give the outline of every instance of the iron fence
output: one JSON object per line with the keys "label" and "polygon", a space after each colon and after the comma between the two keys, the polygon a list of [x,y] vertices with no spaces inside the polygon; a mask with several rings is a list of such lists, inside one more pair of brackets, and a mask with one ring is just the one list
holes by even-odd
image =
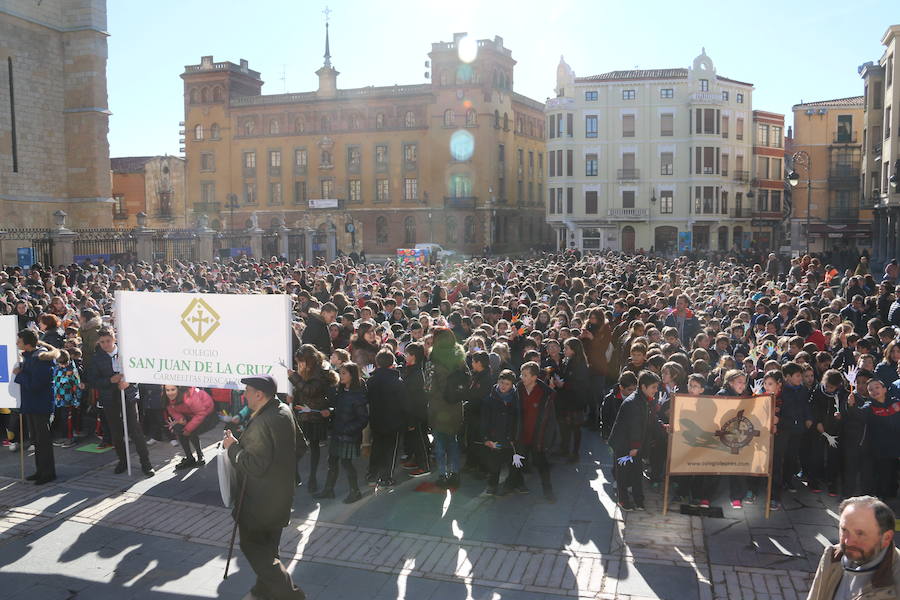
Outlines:
{"label": "iron fence", "polygon": [[195,260],[195,254],[197,242],[197,235],[195,231],[191,230],[168,230],[159,236],[155,236],[153,240],[154,252],[154,261],[159,262],[170,263],[175,261],[186,262],[191,262]]}
{"label": "iron fence", "polygon": [[136,240],[133,234],[128,230],[96,228],[92,229],[74,230],[78,237],[73,241],[74,258],[75,262],[104,260],[106,262],[127,262],[134,259],[136,248]]}

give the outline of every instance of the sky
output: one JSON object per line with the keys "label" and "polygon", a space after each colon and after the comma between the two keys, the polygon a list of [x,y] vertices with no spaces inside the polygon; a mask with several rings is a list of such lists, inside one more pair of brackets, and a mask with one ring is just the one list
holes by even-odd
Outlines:
{"label": "sky", "polygon": [[216,61],[247,59],[251,69],[261,72],[265,94],[316,90],[316,71],[323,63],[325,6],[330,8],[330,48],[340,88],[426,83],[424,62],[433,42],[452,41],[453,32],[467,32],[479,39],[501,36],[515,59],[515,91],[542,101],[551,96],[561,54],[579,77],[620,69],[689,67],[704,46],[719,75],[755,84],[753,108],[785,114],[789,125],[791,106],[797,103],[863,94],[857,66],[882,56],[881,36],[889,25],[900,22],[897,0],[825,0],[789,3],[769,0],[750,0],[738,11],[734,2],[636,0],[491,0],[487,1],[379,0],[253,0],[158,0],[152,4],[133,0],[108,0],[109,61],[108,76],[111,157],[179,153],[179,121],[183,120],[183,83],[180,77],[185,65],[198,64],[202,55],[213,55]]}

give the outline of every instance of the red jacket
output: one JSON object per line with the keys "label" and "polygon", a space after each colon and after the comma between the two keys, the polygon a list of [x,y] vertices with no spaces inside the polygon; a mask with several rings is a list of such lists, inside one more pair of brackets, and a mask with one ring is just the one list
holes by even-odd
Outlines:
{"label": "red jacket", "polygon": [[827,348],[827,341],[824,335],[821,330],[816,329],[805,339],[805,343],[814,343],[817,347],[819,351],[825,351]]}
{"label": "red jacket", "polygon": [[167,412],[170,417],[176,420],[183,419],[186,423],[184,429],[184,435],[191,435],[194,431],[214,410],[214,404],[210,394],[192,387],[188,387],[183,394],[181,403],[177,404],[168,401]]}

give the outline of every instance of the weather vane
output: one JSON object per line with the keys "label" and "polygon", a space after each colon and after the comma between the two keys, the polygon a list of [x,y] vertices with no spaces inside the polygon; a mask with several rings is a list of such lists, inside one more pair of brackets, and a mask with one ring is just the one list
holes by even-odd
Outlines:
{"label": "weather vane", "polygon": [[327,5],[326,8],[322,11],[325,16],[326,22],[326,24],[329,23],[330,18],[330,14],[333,12]]}

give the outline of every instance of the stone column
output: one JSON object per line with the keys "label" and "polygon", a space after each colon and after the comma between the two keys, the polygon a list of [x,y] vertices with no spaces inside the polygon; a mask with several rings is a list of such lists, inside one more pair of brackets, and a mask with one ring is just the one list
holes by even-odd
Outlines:
{"label": "stone column", "polygon": [[327,227],[326,240],[326,260],[330,263],[336,259],[336,246],[337,242],[336,235],[336,230],[333,224],[331,224]]}
{"label": "stone column", "polygon": [[58,210],[53,214],[57,229],[51,232],[51,238],[53,243],[52,252],[52,260],[54,266],[68,265],[74,263],[74,242],[77,237],[76,233],[66,228],[67,213],[61,210]]}
{"label": "stone column", "polygon": [[304,229],[305,238],[304,239],[305,242],[304,253],[304,261],[308,264],[313,264],[314,249],[313,244],[313,237],[315,234],[315,230],[311,228]]}
{"label": "stone column", "polygon": [[213,239],[215,236],[215,231],[210,229],[197,230],[197,246],[194,255],[195,261],[206,261],[211,262],[214,260]]}
{"label": "stone column", "polygon": [[291,230],[282,224],[276,231],[278,243],[277,242],[278,253],[280,257],[284,257],[285,259],[289,259],[289,235]]}
{"label": "stone column", "polygon": [[249,230],[251,254],[254,258],[262,259],[262,240],[263,230],[257,227]]}
{"label": "stone column", "polygon": [[138,226],[134,231],[136,243],[136,257],[138,261],[149,263],[153,263],[153,241],[154,231],[146,227],[147,215],[143,212],[137,213],[137,220]]}

